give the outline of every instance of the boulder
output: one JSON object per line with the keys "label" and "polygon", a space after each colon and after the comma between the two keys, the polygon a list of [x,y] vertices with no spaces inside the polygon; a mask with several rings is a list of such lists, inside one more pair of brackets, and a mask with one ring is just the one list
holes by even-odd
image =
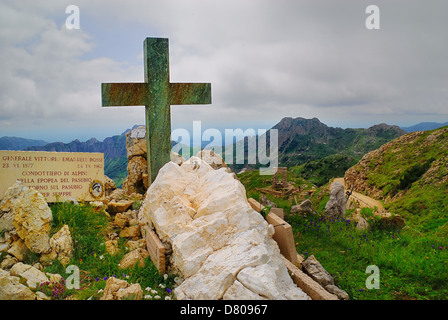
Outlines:
{"label": "boulder", "polygon": [[33,188],[28,188],[17,181],[12,187],[7,190],[1,204],[2,218],[2,223],[5,227],[4,231],[12,231],[10,223],[12,218],[12,223],[18,236],[23,240],[28,249],[36,253],[44,253],[50,251],[49,239],[49,235],[52,219],[52,213],[44,197]]}
{"label": "boulder", "polygon": [[345,196],[345,190],[343,185],[338,181],[333,183],[332,189],[330,194],[330,198],[327,203],[325,208],[325,212],[328,217],[345,217],[346,209],[346,204],[347,200]]}
{"label": "boulder", "polygon": [[142,228],[154,230],[164,245],[170,248],[171,253],[167,257],[168,271],[176,274],[185,281],[173,290],[178,299],[310,299],[305,293],[295,285],[288,273],[278,246],[272,238],[274,230],[259,213],[252,209],[247,200],[244,186],[230,173],[224,168],[215,170],[206,162],[194,156],[180,166],[170,161],[160,169],[159,174],[148,190],[145,200],[139,212],[139,220]]}
{"label": "boulder", "polygon": [[307,199],[301,203],[302,204],[292,206],[291,209],[290,213],[293,214],[301,214],[306,213],[304,214],[309,214],[313,212],[312,202],[308,199]]}

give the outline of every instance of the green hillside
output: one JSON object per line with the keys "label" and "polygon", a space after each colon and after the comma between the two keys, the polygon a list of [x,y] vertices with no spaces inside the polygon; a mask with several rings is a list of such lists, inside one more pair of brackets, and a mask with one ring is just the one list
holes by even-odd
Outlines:
{"label": "green hillside", "polygon": [[356,190],[385,201],[386,208],[392,213],[400,214],[414,226],[425,232],[445,225],[448,221],[448,126],[434,130],[409,133],[395,140],[368,154],[356,165],[348,170],[345,176],[348,185],[354,185]]}

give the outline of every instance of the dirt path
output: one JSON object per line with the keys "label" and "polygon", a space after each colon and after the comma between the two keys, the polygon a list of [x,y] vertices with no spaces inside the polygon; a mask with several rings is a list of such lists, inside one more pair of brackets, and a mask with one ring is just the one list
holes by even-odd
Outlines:
{"label": "dirt path", "polygon": [[[358,201],[359,205],[360,208],[367,207],[374,209],[376,207],[379,209],[376,211],[380,213],[385,211],[382,202],[362,194],[355,191],[354,190],[350,198],[352,201],[354,200]],[[343,185],[347,192],[347,190],[344,182],[344,178],[335,178],[332,182],[338,181]],[[330,191],[332,187],[332,184],[330,184]]]}

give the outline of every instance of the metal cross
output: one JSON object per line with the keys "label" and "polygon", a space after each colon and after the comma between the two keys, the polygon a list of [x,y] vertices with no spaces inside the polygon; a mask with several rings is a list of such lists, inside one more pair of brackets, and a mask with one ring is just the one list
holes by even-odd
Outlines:
{"label": "metal cross", "polygon": [[145,105],[146,129],[148,173],[149,185],[154,181],[161,167],[170,161],[171,143],[171,118],[170,105],[211,104],[211,83],[170,83],[169,74],[169,48],[168,39],[162,38],[146,38],[144,42],[144,53],[145,83],[102,83],[102,106],[134,106]]}

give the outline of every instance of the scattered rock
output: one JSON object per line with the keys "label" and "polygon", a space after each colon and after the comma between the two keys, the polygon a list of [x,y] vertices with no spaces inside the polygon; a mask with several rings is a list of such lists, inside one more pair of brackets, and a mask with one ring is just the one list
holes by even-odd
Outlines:
{"label": "scattered rock", "polygon": [[121,213],[117,213],[114,219],[114,223],[121,229],[122,229],[129,225],[129,217],[125,214]]}
{"label": "scattered rock", "polygon": [[140,226],[136,225],[138,226],[132,226],[124,228],[120,233],[119,236],[123,238],[138,238],[140,235]]}
{"label": "scattered rock", "polygon": [[9,255],[7,255],[5,259],[4,258],[0,266],[1,268],[2,269],[7,270],[11,268],[12,266],[18,262],[18,259],[16,257]]}
{"label": "scattered rock", "polygon": [[312,279],[318,283],[329,292],[335,295],[342,300],[349,300],[348,294],[343,290],[335,286],[333,277],[329,274],[315,257],[312,255],[306,259],[302,264],[303,269]]}
{"label": "scattered rock", "polygon": [[37,288],[37,287],[40,283],[49,281],[49,280],[45,274],[41,271],[37,269],[32,266],[18,262],[11,268],[10,273],[13,276],[19,276],[25,279],[28,287],[33,289]]}
{"label": "scattered rock", "polygon": [[325,288],[327,291],[335,295],[341,300],[350,300],[349,295],[345,291],[334,285],[327,285]]}
{"label": "scattered rock", "polygon": [[105,242],[106,251],[111,255],[113,255],[119,252],[118,245],[118,241],[116,240],[109,240]]}
{"label": "scattered rock", "polygon": [[143,296],[143,291],[139,284],[129,285],[126,281],[118,279],[114,277],[107,278],[107,280],[103,295],[100,300],[141,300]]}
{"label": "scattered rock", "polygon": [[19,277],[11,276],[9,272],[0,269],[0,300],[35,300],[36,296],[28,287],[20,283]]}
{"label": "scattered rock", "polygon": [[312,202],[308,199],[306,199],[306,200],[299,204],[300,205],[295,205],[291,207],[291,209],[290,213],[293,214],[301,214],[306,213],[304,214],[309,214],[313,212]]}
{"label": "scattered rock", "polygon": [[128,253],[124,256],[120,262],[120,268],[122,269],[126,269],[130,267],[132,267],[138,262],[139,267],[144,267],[145,261],[145,260],[149,255],[148,251],[142,248],[138,248]]}
{"label": "scattered rock", "polygon": [[335,181],[332,188],[329,201],[327,203],[325,208],[325,212],[328,217],[345,217],[346,209],[346,203],[347,201],[345,195],[345,190],[343,185],[339,181]]}
{"label": "scattered rock", "polygon": [[383,212],[385,213],[380,213],[378,214],[380,218],[380,224],[384,227],[403,228],[406,224],[404,219],[398,214],[394,214],[394,215],[388,212]]}
{"label": "scattered rock", "polygon": [[357,229],[360,230],[367,230],[370,226],[368,222],[362,217],[360,217],[356,226]]}
{"label": "scattered rock", "polygon": [[11,255],[15,257],[19,261],[24,261],[27,256],[30,252],[30,251],[23,240],[19,238],[15,241],[14,241],[10,247],[7,252]]}
{"label": "scattered rock", "polygon": [[326,271],[320,263],[314,256],[314,255],[309,256],[303,263],[302,261],[302,267],[307,274],[314,280],[324,287],[328,285],[334,285],[334,280],[332,276]]}
{"label": "scattered rock", "polygon": [[111,200],[113,201],[109,202],[107,212],[108,210],[109,214],[114,214],[126,212],[133,204],[133,201],[129,200],[121,200],[117,201],[115,200]]}

